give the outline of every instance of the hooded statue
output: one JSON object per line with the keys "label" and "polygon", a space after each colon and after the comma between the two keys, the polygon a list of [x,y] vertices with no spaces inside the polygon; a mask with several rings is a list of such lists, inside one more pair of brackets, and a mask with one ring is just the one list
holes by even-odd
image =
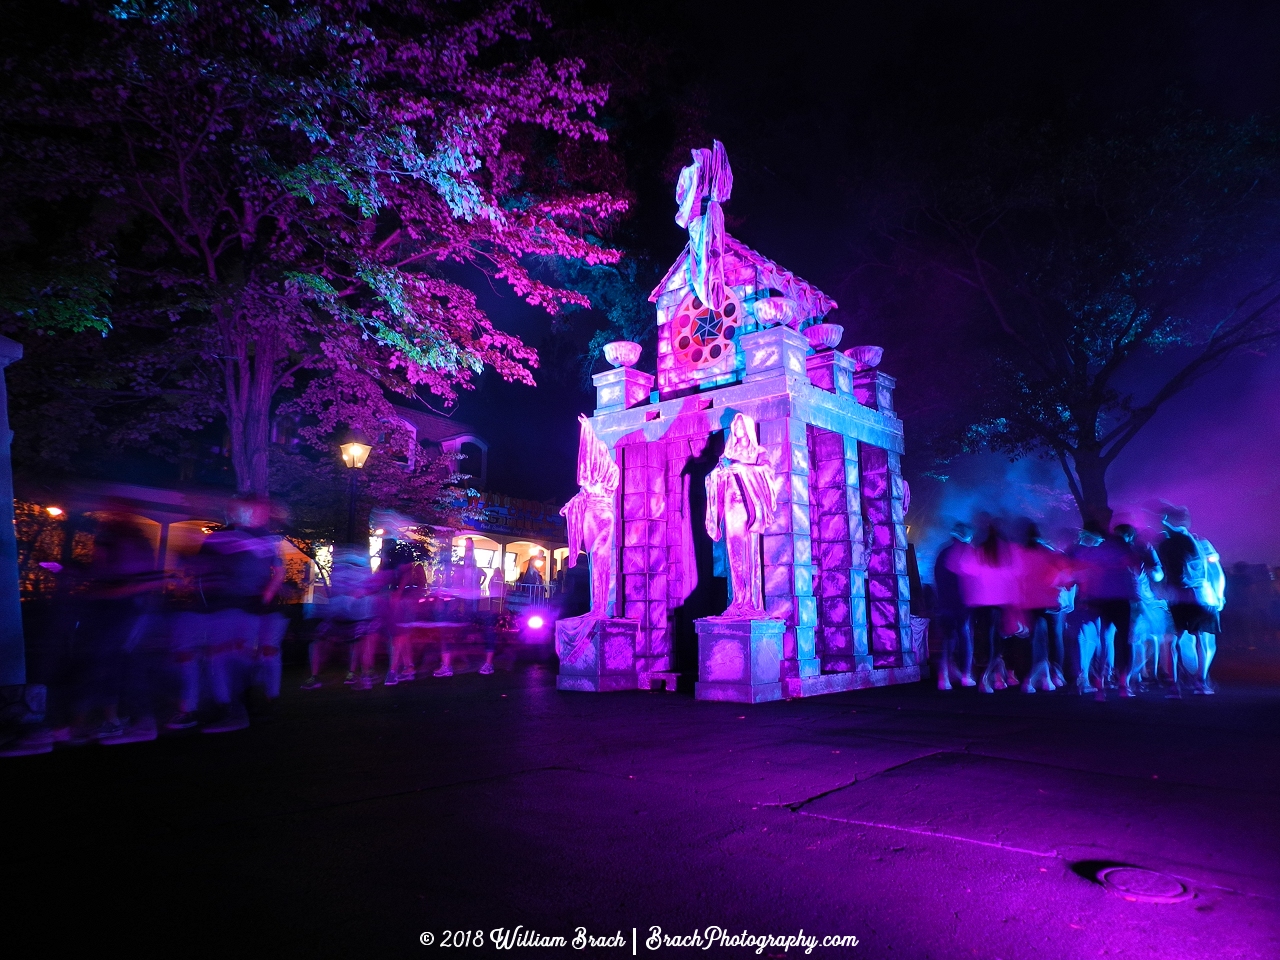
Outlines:
{"label": "hooded statue", "polygon": [[713,540],[720,541],[722,525],[728,554],[732,588],[732,602],[723,616],[727,618],[757,619],[764,616],[763,592],[760,557],[760,537],[777,514],[780,482],[755,436],[755,421],[750,417],[739,412],[732,420],[722,460],[705,479],[707,502],[705,524],[707,533]]}
{"label": "hooded statue", "polygon": [[607,445],[596,436],[587,417],[580,416],[580,440],[577,475],[580,491],[559,511],[566,519],[569,546],[567,566],[575,566],[580,552],[588,553],[591,572],[591,618],[612,616],[615,559],[614,552],[617,506],[616,497],[620,473]]}

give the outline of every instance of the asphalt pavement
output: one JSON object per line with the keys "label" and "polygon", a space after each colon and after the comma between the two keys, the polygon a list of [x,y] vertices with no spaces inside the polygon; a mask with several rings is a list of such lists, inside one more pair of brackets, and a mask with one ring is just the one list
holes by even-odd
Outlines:
{"label": "asphalt pavement", "polygon": [[[56,749],[51,755],[0,760],[8,812],[5,907],[8,938],[40,943],[46,954],[192,957],[607,956],[695,957],[805,956],[805,944],[756,938],[818,937],[813,957],[980,958],[1278,958],[1280,948],[1280,688],[1224,685],[1217,696],[1167,700],[1155,693],[1102,703],[1065,694],[941,692],[921,684],[750,706],[707,702],[664,692],[558,693],[550,666],[523,665],[488,677],[469,673],[358,692],[333,681],[306,693],[292,674],[274,719],[235,733],[168,735],[153,743]],[[620,945],[572,948],[577,928]],[[654,927],[686,946],[651,947]],[[518,930],[509,950],[495,947],[495,933]]]}

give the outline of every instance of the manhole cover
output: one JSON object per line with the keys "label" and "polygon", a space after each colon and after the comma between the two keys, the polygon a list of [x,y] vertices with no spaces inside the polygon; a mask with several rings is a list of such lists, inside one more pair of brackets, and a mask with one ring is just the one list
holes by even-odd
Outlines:
{"label": "manhole cover", "polygon": [[1157,903],[1175,903],[1189,899],[1194,895],[1186,885],[1174,877],[1154,871],[1135,867],[1116,866],[1098,872],[1098,880],[1110,891],[1128,900]]}

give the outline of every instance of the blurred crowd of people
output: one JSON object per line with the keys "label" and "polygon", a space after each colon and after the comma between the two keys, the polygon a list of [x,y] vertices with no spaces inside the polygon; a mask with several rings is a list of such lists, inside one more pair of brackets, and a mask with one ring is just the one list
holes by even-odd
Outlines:
{"label": "blurred crowd of people", "polygon": [[[209,531],[198,550],[173,571],[158,570],[155,546],[134,518],[124,513],[106,513],[96,521],[91,559],[79,566],[44,565],[59,578],[55,617],[33,667],[48,691],[43,720],[0,747],[0,755],[47,753],[57,743],[115,745],[156,739],[161,728],[219,733],[246,729],[253,715],[269,719],[281,690],[283,645],[291,616],[303,606],[283,603],[284,568],[278,535],[269,531],[269,503],[251,498],[236,498],[228,508],[228,524]],[[389,686],[412,680],[438,655],[433,676],[450,677],[458,639],[483,643],[482,675],[493,674],[497,635],[503,626],[500,602],[492,613],[478,610],[483,583],[470,543],[448,592],[428,590],[425,550],[411,542],[387,540],[375,571],[367,547],[336,548],[325,602],[309,604],[310,674],[302,688],[317,689],[326,660],[341,650],[347,683],[361,690],[373,687],[375,661],[385,655],[388,669],[378,680]],[[424,630],[436,640],[415,665],[414,630]]]}
{"label": "blurred crowd of people", "polygon": [[501,597],[501,571],[495,570],[484,585],[483,571],[477,566],[472,541],[468,540],[448,595],[430,591],[422,555],[407,543],[394,542],[384,548],[376,574],[372,569],[368,552],[355,547],[335,550],[328,603],[318,609],[320,622],[308,649],[310,672],[301,689],[320,689],[322,669],[335,652],[340,652],[347,667],[345,683],[359,689],[371,689],[375,681],[374,666],[379,649],[386,648],[389,663],[382,681],[388,687],[415,680],[419,673],[413,642],[414,631],[435,629],[438,633],[440,662],[431,676],[451,677],[454,651],[449,640],[460,630],[479,635],[484,644],[484,659],[477,671],[482,675],[493,675],[498,632],[504,627],[503,615],[495,610],[479,611],[479,598],[485,585],[490,598]]}
{"label": "blurred crowd of people", "polygon": [[[1019,686],[1026,694],[1069,687],[1104,701],[1110,688],[1126,698],[1147,687],[1158,687],[1173,698],[1186,689],[1199,694],[1214,693],[1209,672],[1216,652],[1227,579],[1212,543],[1191,533],[1187,510],[1166,505],[1160,511],[1160,532],[1147,542],[1132,525],[1120,523],[1110,529],[1087,523],[1072,546],[1060,551],[1046,541],[1033,521],[1022,519],[1009,526],[988,515],[955,526],[936,560],[934,621],[942,647],[937,681],[940,690],[951,690],[953,685],[976,686],[984,693]],[[1014,657],[1029,665],[1020,681],[1013,667]]]}
{"label": "blurred crowd of people", "polygon": [[101,743],[111,745],[156,739],[159,724],[181,731],[201,725],[200,706],[208,704],[203,730],[215,734],[247,728],[249,697],[266,712],[280,693],[283,641],[288,621],[280,602],[284,573],[277,536],[268,532],[269,504],[248,498],[231,501],[227,524],[209,532],[201,546],[179,572],[158,569],[154,545],[135,519],[123,513],[107,513],[96,520],[91,558],[82,566],[43,565],[59,577],[55,617],[33,669],[47,684],[46,720],[3,748],[5,754],[47,752],[56,743]]}

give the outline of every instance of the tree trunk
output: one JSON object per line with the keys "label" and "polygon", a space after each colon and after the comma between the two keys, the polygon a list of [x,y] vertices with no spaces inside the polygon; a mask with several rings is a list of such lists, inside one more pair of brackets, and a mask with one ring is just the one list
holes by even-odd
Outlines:
{"label": "tree trunk", "polygon": [[1083,523],[1095,523],[1109,532],[1112,516],[1106,483],[1106,472],[1110,462],[1103,459],[1099,450],[1083,447],[1074,452],[1072,459],[1075,475],[1074,493]]}
{"label": "tree trunk", "polygon": [[223,367],[230,449],[237,493],[266,499],[269,495],[268,461],[271,405],[274,394],[278,348],[270,339],[243,322],[224,316],[222,320],[227,349]]}
{"label": "tree trunk", "polygon": [[231,445],[233,468],[235,473],[237,494],[250,495],[265,499],[269,496],[268,460],[270,421],[270,396],[263,398],[256,397],[245,406],[237,424],[231,426]]}

